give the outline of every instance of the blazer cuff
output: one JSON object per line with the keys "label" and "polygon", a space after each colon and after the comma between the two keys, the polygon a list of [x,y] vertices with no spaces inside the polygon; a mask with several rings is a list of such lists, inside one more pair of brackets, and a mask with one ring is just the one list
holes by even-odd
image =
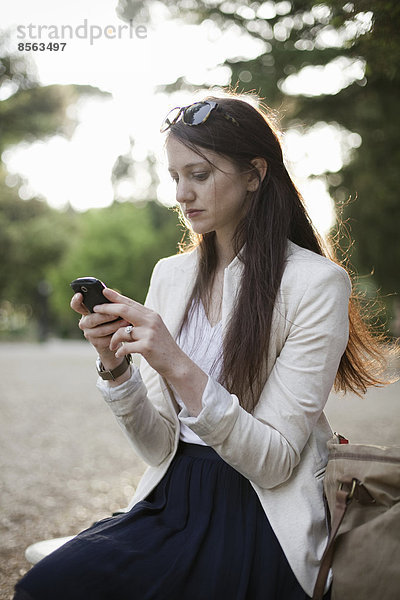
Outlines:
{"label": "blazer cuff", "polygon": [[138,367],[132,363],[131,366],[131,375],[129,379],[117,386],[109,386],[107,381],[104,381],[102,378],[98,377],[96,385],[105,400],[116,414],[125,414],[132,405],[132,396],[143,384],[140,372]]}
{"label": "blazer cuff", "polygon": [[[211,439],[222,436],[223,439],[228,432],[224,431],[227,426],[230,430],[233,425],[232,418],[235,411],[236,405],[234,398],[225,388],[215,381],[209,376],[202,398],[202,409],[198,416],[192,417],[185,406],[178,415],[179,420],[190,428],[200,437],[210,445],[212,443],[219,443],[223,440]],[[237,420],[234,417],[233,421]]]}

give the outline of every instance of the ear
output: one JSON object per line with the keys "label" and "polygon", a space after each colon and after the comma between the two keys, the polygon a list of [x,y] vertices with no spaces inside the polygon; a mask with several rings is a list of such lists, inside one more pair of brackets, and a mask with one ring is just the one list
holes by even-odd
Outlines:
{"label": "ear", "polygon": [[[248,188],[247,186],[248,191],[256,191],[263,180],[267,172],[268,166],[266,160],[262,157],[257,157],[253,159],[252,158],[251,163],[255,168],[249,173],[248,178]],[[258,171],[258,176],[256,175]]]}

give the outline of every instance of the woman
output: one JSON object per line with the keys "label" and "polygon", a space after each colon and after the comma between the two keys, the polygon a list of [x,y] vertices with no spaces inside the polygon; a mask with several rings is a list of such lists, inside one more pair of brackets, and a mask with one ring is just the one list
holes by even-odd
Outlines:
{"label": "woman", "polygon": [[[190,250],[160,261],[154,269],[145,306],[108,289],[103,293],[111,303],[97,306],[90,315],[77,294],[70,304],[81,315],[80,328],[99,353],[99,388],[131,440],[138,455],[149,464],[126,513],[99,522],[35,566],[18,584],[16,598],[59,599],[254,600],[269,598],[302,600],[311,596],[327,534],[322,483],[327,458],[326,443],[332,432],[322,411],[333,384],[341,390],[362,390],[379,382],[365,370],[368,353],[378,359],[380,350],[350,303],[351,285],[347,271],[327,257],[308,217],[301,198],[285,169],[279,140],[265,113],[236,97],[212,98],[171,112],[164,122],[169,169],[176,186],[176,199],[193,235]],[[129,363],[131,352],[142,356],[140,371]]]}

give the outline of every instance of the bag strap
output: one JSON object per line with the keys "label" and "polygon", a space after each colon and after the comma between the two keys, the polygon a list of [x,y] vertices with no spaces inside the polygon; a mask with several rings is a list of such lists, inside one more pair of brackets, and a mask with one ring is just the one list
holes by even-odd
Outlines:
{"label": "bag strap", "polygon": [[332,519],[332,525],[330,535],[324,552],[321,560],[320,567],[313,593],[312,600],[322,600],[326,583],[333,559],[334,547],[334,543],[340,526],[342,522],[348,507],[353,498],[357,480],[353,478],[351,491],[346,491],[340,488],[336,491],[335,507]]}

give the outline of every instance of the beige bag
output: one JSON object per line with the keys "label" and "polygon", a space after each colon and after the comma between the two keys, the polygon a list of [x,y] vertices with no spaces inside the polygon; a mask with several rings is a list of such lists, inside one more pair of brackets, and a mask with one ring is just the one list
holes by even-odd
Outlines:
{"label": "beige bag", "polygon": [[333,572],[332,600],[400,600],[400,446],[389,447],[355,444],[350,444],[341,436],[336,435],[328,442],[329,458],[324,483],[325,493],[331,517],[331,533],[322,560],[312,600],[321,600],[330,566]]}

